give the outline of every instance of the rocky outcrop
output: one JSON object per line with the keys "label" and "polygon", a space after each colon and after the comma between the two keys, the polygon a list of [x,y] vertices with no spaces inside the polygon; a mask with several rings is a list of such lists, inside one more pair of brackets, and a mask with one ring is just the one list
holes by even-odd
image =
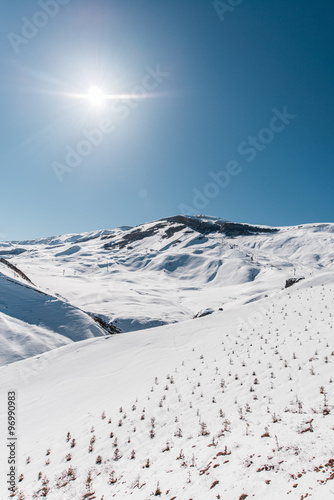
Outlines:
{"label": "rocky outcrop", "polygon": [[285,284],[285,288],[288,288],[302,280],[306,278],[302,277],[299,277],[301,278],[291,278],[287,279]]}

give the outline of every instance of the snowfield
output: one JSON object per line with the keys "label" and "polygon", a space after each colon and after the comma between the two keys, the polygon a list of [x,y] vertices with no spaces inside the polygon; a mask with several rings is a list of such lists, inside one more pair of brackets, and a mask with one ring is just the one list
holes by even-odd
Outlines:
{"label": "snowfield", "polygon": [[[0,498],[29,499],[148,499],[154,497],[178,500],[227,499],[334,499],[334,345],[333,338],[334,258],[333,252],[334,224],[316,224],[287,228],[268,228],[227,223],[223,219],[203,218],[168,218],[135,228],[60,237],[31,242],[8,243],[0,245],[0,255],[33,281],[33,286],[7,266],[1,267],[0,294],[0,332],[5,346],[17,335],[16,353],[21,345],[23,360],[15,361],[7,346],[0,371],[1,400],[5,403],[7,390],[17,390],[18,487],[13,497],[9,497],[3,473]],[[56,323],[57,308],[73,308],[73,326],[86,325],[86,339],[59,332],[66,315]],[[125,333],[110,336],[84,312],[91,312],[120,326]],[[46,309],[49,300],[59,301],[48,326],[33,315]],[[3,445],[0,457],[3,471],[7,471],[7,451]],[[1,428],[6,428],[6,408],[3,402],[0,408]],[[32,305],[28,314],[22,306],[27,292]],[[88,319],[99,330],[100,338],[85,324]],[[304,278],[286,289],[286,280]],[[30,294],[41,295],[38,307]]]}

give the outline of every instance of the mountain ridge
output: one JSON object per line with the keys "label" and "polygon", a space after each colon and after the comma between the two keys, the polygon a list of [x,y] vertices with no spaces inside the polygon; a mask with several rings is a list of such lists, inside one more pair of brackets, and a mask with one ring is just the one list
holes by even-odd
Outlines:
{"label": "mountain ridge", "polygon": [[[334,271],[334,224],[324,223],[275,228],[264,226],[231,222],[215,217],[178,215],[145,223],[133,228],[126,226],[120,228],[59,236],[22,242],[0,243],[0,258],[7,262],[6,274],[20,280],[19,272],[35,283],[35,288],[66,302],[86,313],[103,327],[106,333],[128,332],[191,319],[209,310],[214,314],[222,308],[229,309],[258,298],[277,294],[285,285],[287,281],[295,278],[315,276],[326,271]],[[38,326],[40,313],[34,312],[32,322]],[[0,286],[0,299],[5,295]]]}

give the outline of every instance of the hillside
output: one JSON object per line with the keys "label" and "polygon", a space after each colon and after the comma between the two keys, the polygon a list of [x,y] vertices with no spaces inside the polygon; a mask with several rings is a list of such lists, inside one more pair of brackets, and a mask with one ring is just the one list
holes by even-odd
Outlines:
{"label": "hillside", "polygon": [[69,343],[94,337],[103,336],[107,334],[93,319],[82,311],[63,300],[45,293],[34,285],[20,270],[2,259],[0,266],[0,338],[1,345],[0,356],[0,365],[24,359],[61,346]]}
{"label": "hillside", "polygon": [[38,361],[30,359],[0,368],[1,392],[15,386],[18,392],[19,436],[19,492],[14,498],[83,499],[133,498],[146,500],[155,496],[171,500],[234,499],[248,498],[263,499],[301,498],[328,499],[333,497],[333,418],[334,404],[333,365],[334,359],[332,307],[334,296],[333,273],[323,273],[321,277],[310,277],[288,289],[281,290],[274,296],[201,318],[139,332],[83,341],[43,354]]}

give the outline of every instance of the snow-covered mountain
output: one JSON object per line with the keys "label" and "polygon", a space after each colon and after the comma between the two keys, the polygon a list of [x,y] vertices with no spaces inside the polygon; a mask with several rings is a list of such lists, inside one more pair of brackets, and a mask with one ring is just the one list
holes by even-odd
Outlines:
{"label": "snow-covered mountain", "polygon": [[[0,391],[3,402],[9,389],[17,391],[18,446],[19,476],[14,500],[45,498],[52,500],[131,498],[145,500],[155,496],[172,500],[257,499],[333,499],[334,455],[333,438],[334,386],[333,382],[334,224],[316,224],[279,228],[230,223],[219,218],[177,216],[139,226],[34,241],[3,243],[0,247],[0,320],[1,344],[16,340],[15,352],[28,359],[15,362],[8,346],[0,372]],[[126,333],[109,336],[104,327],[111,321]],[[1,498],[8,498],[4,474],[0,486]],[[0,406],[0,419],[5,429],[6,407]],[[6,447],[0,453],[2,468],[6,470]],[[102,326],[86,313],[91,312]]]}
{"label": "snow-covered mountain", "polygon": [[[286,280],[295,277],[308,277],[333,269],[334,255],[334,224],[312,224],[294,227],[274,228],[232,223],[214,217],[197,217],[175,216],[131,228],[125,227],[117,229],[70,235],[30,241],[6,243],[0,244],[0,256],[24,272],[40,290],[53,296],[52,301],[44,295],[46,304],[60,304],[60,299],[83,311],[90,313],[125,332],[187,320],[206,311],[216,311],[222,308],[226,309],[276,293],[284,286]],[[41,318],[41,307],[36,303],[29,317],[13,312],[8,316],[29,322],[39,327],[48,327],[48,322]],[[14,300],[15,292],[8,299],[8,281],[0,280],[0,313],[9,314],[8,306],[1,305],[4,300]],[[51,330],[63,336],[67,321],[60,319],[60,325],[52,325]],[[81,325],[71,334],[64,334],[72,340],[86,338],[95,332],[83,333],[83,337],[75,332],[81,329]],[[17,277],[16,272],[9,269],[9,274]]]}

